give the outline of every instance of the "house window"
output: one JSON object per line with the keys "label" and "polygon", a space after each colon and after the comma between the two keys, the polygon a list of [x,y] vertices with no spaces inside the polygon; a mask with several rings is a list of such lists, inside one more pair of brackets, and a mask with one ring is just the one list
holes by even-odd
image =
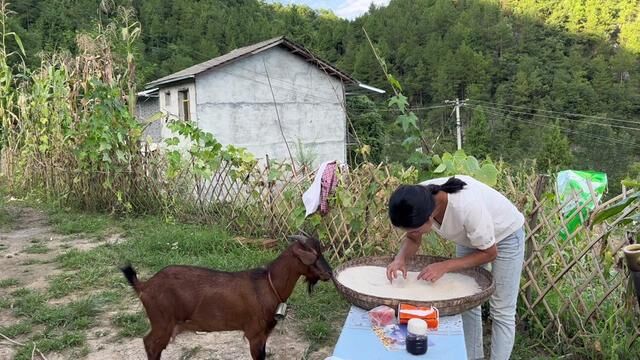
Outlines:
{"label": "house window", "polygon": [[168,92],[165,92],[165,109],[166,109],[170,106],[171,102],[171,95],[170,91],[166,91]]}
{"label": "house window", "polygon": [[179,103],[179,118],[182,120],[189,121],[190,119],[190,115],[189,108],[190,110],[189,97],[189,93],[188,89],[183,90],[179,91],[178,95]]}

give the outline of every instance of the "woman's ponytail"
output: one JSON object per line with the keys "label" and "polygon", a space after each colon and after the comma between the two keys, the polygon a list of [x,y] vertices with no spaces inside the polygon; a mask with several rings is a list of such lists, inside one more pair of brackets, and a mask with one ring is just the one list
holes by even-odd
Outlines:
{"label": "woman's ponytail", "polygon": [[438,191],[442,191],[449,194],[456,193],[463,189],[467,184],[463,181],[454,177],[450,177],[444,184],[440,185],[436,185],[436,188],[432,190],[434,194],[438,192]]}

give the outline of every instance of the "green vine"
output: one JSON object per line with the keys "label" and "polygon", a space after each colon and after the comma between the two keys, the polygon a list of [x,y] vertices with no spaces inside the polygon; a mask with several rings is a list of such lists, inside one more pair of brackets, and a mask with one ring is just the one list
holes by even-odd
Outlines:
{"label": "green vine", "polygon": [[193,122],[178,120],[173,120],[168,123],[169,129],[178,135],[164,140],[170,149],[167,154],[169,163],[168,176],[174,177],[186,168],[190,168],[196,176],[205,178],[210,177],[218,170],[223,162],[230,163],[233,167],[230,174],[235,177],[245,175],[256,165],[256,158],[245,149],[231,145],[224,146],[210,133],[204,131],[196,126]]}

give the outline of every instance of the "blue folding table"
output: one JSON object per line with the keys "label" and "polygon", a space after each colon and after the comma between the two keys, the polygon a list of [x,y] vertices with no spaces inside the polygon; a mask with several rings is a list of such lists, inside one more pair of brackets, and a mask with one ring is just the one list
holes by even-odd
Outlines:
{"label": "blue folding table", "polygon": [[[374,332],[369,319],[367,311],[352,305],[333,353],[333,360],[406,360],[429,359],[466,360],[467,358],[461,315],[441,317],[438,330],[430,330],[428,334],[428,350],[425,355],[415,356],[401,349],[395,350],[388,350]],[[403,325],[403,329],[405,332],[407,327]]]}

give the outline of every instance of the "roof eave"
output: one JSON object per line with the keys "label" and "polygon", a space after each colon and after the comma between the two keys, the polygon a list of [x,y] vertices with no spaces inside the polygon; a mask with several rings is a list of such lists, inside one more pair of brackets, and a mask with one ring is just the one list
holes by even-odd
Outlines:
{"label": "roof eave", "polygon": [[161,79],[150,82],[146,84],[145,88],[149,89],[152,88],[177,82],[189,79],[195,79],[195,75],[186,75],[184,76],[179,77],[163,80]]}
{"label": "roof eave", "polygon": [[358,87],[374,92],[380,94],[385,94],[386,92],[385,90],[378,88],[362,83],[358,83]]}
{"label": "roof eave", "polygon": [[173,78],[169,74],[168,79],[160,79],[147,83],[145,87],[150,88],[157,87],[189,79],[194,79],[197,75],[210,70],[244,58],[248,56],[254,55],[277,46],[282,45],[289,48],[293,54],[306,58],[310,62],[314,62],[317,67],[329,75],[336,77],[346,84],[359,86],[360,82],[355,79],[348,74],[321,59],[303,46],[292,41],[283,36],[278,38],[274,38],[273,41],[261,47],[218,64],[199,70],[197,73]]}
{"label": "roof eave", "polygon": [[336,67],[326,62],[318,57],[305,47],[290,40],[285,37],[283,37],[281,41],[276,45],[284,44],[294,50],[294,54],[297,54],[304,57],[308,60],[314,61],[321,70],[331,74],[336,77],[340,78],[343,82],[356,85],[360,83],[348,74],[344,72]]}

